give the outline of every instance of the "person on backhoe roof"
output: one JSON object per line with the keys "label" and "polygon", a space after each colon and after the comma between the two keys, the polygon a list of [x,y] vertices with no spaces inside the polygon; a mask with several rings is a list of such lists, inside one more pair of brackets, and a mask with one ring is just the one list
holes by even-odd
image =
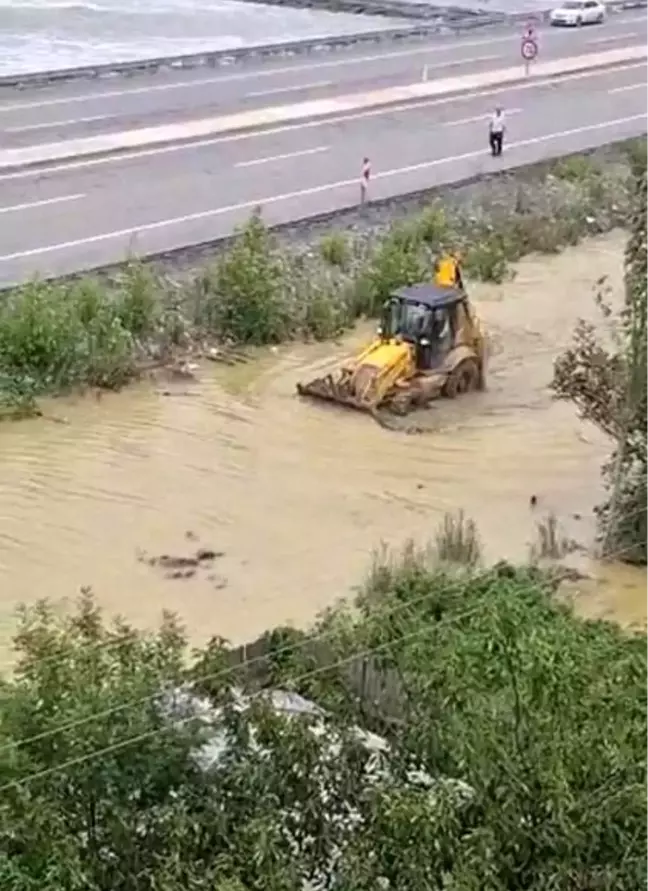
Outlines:
{"label": "person on backhoe roof", "polygon": [[460,267],[459,256],[455,254],[446,253],[435,263],[435,283],[441,287],[454,287],[463,289],[463,284]]}

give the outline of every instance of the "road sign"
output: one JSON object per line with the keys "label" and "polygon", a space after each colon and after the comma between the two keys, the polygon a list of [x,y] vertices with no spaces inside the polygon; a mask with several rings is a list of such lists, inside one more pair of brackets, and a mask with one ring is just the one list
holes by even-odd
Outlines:
{"label": "road sign", "polygon": [[525,62],[530,62],[534,60],[538,53],[538,44],[534,39],[528,38],[522,39],[521,48],[521,53],[522,57]]}

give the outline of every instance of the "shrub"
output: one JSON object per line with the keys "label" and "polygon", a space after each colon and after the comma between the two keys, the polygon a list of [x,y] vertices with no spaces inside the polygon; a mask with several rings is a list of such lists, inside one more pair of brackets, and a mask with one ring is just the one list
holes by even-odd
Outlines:
{"label": "shrub", "polygon": [[0,369],[10,380],[32,381],[39,390],[56,390],[78,385],[118,387],[132,375],[134,362],[132,333],[123,325],[115,302],[106,299],[103,287],[98,281],[89,278],[67,285],[33,283],[10,293],[0,307]]}
{"label": "shrub", "polygon": [[439,561],[462,566],[475,566],[480,562],[482,554],[481,544],[475,523],[472,519],[466,517],[463,511],[459,511],[456,515],[445,514],[443,521],[435,537],[435,553]]}
{"label": "shrub", "polygon": [[450,228],[446,213],[440,205],[435,203],[430,207],[424,210],[420,215],[417,222],[417,229],[420,238],[433,249],[438,249],[443,246],[444,242],[451,239]]}
{"label": "shrub", "polygon": [[161,305],[159,294],[161,283],[157,281],[151,270],[139,262],[130,262],[123,273],[117,280],[115,284],[115,295],[116,313],[123,327],[135,337],[141,339],[151,335],[160,319]]}
{"label": "shrub", "polygon": [[585,181],[593,177],[598,177],[601,173],[599,165],[590,157],[586,155],[574,156],[558,160],[553,170],[554,175],[560,179],[572,182],[580,182]]}
{"label": "shrub", "polygon": [[537,542],[531,549],[531,557],[532,561],[548,559],[549,560],[559,560],[570,551],[571,541],[562,534],[558,520],[552,511],[547,517],[536,524]]}
{"label": "shrub", "polygon": [[349,245],[344,233],[338,232],[333,232],[324,236],[320,243],[320,252],[323,259],[328,263],[339,268],[346,269],[349,263],[351,255]]}
{"label": "shrub", "polygon": [[395,224],[391,230],[378,245],[372,258],[366,274],[371,296],[370,310],[374,313],[378,312],[383,303],[393,292],[396,288],[416,283],[431,278],[431,270],[429,261],[422,249],[422,242],[415,223],[408,222]]}
{"label": "shrub", "polygon": [[501,283],[510,275],[510,269],[505,247],[497,235],[489,233],[483,235],[481,239],[470,245],[464,255],[464,265],[467,275],[486,282]]}
{"label": "shrub", "polygon": [[211,329],[218,336],[255,344],[274,343],[284,339],[290,328],[290,321],[287,317],[283,296],[286,270],[284,260],[273,237],[263,224],[258,211],[239,233],[232,246],[216,264],[205,278],[206,318]]}

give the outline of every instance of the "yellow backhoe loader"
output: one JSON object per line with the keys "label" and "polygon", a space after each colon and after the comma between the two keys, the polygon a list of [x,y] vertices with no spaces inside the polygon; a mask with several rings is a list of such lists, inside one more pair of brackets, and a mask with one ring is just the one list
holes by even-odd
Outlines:
{"label": "yellow backhoe loader", "polygon": [[401,288],[385,303],[376,339],[356,357],[345,363],[338,373],[297,385],[299,395],[335,402],[371,412],[381,408],[404,414],[439,397],[453,398],[472,390],[483,389],[485,385],[485,337],[462,286],[424,283]]}

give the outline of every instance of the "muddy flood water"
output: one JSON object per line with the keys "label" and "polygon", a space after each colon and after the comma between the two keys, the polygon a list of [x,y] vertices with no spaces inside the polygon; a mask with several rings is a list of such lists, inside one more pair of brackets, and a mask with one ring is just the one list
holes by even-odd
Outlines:
{"label": "muddy flood water", "polygon": [[[603,275],[620,294],[624,235],[616,232],[553,258],[529,258],[519,264],[516,280],[501,286],[472,284],[471,293],[493,341],[487,392],[438,404],[419,421],[432,432],[409,436],[381,429],[369,416],[302,402],[293,395],[296,381],[309,378],[355,347],[368,328],[335,345],[292,346],[265,354],[242,367],[202,367],[198,383],[178,384],[174,396],[163,396],[148,384],[96,399],[57,400],[46,408],[66,423],[42,419],[3,426],[0,435],[0,626],[5,646],[14,624],[15,606],[41,598],[74,599],[81,585],[90,585],[109,613],[120,613],[141,627],[156,625],[163,608],[180,612],[196,644],[217,633],[239,643],[280,622],[306,623],[321,608],[345,594],[362,578],[374,548],[382,541],[397,545],[410,537],[425,541],[446,511],[462,508],[478,522],[488,558],[524,558],[534,538],[535,520],[554,510],[568,535],[588,546],[593,539],[592,509],[601,496],[599,469],[609,445],[596,429],[579,421],[570,405],[552,402],[548,389],[554,358],[579,316],[595,318],[593,285]],[[646,622],[645,572],[613,564],[590,566],[598,580],[585,583],[578,598],[579,608],[590,615],[611,615],[628,624]],[[201,546],[224,554],[188,579],[175,578],[137,558],[139,554],[191,554]],[[533,510],[528,501],[533,493],[539,501]]]}

